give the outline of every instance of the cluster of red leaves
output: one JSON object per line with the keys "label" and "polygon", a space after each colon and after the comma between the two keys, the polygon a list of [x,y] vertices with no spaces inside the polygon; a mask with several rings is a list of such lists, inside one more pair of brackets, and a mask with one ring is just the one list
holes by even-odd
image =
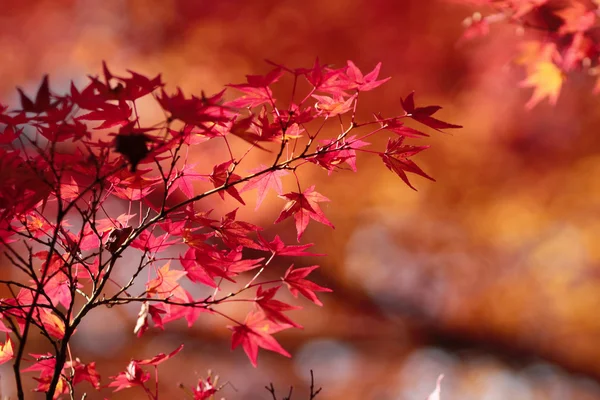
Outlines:
{"label": "cluster of red leaves", "polygon": [[[24,279],[0,280],[14,296],[0,300],[0,330],[8,333],[6,342],[0,346],[0,364],[13,360],[19,399],[24,397],[20,372],[39,372],[37,390],[54,399],[68,392],[73,397],[76,386],[86,381],[98,390],[102,386],[94,364],[72,359],[69,343],[82,319],[98,307],[137,303],[141,307],[133,332],[140,336],[152,327],[164,329],[166,324],[183,318],[191,327],[201,313],[224,318],[232,332],[232,349],[241,346],[256,367],[259,347],[290,356],[272,335],[290,327],[302,328],[286,312],[301,308],[278,299],[284,288],[294,297],[302,296],[320,306],[316,293],[331,291],[308,279],[317,266],[288,267],[286,273],[277,272],[273,260],[285,257],[318,256],[308,251],[312,244],[294,245],[284,243],[281,237],[265,238],[262,227],[237,219],[237,208],[218,217],[213,211],[199,211],[198,201],[214,194],[245,205],[244,194],[256,189],[257,209],[271,189],[286,202],[275,224],[293,218],[299,242],[311,219],[333,228],[318,203],[330,201],[313,186],[303,189],[296,168],[313,164],[331,173],[345,168],[355,171],[358,151],[379,154],[385,165],[411,187],[407,172],[433,179],[412,161],[412,156],[428,147],[404,144],[405,139],[428,136],[403,124],[409,118],[436,130],[460,127],[433,118],[440,106],[416,107],[412,93],[401,102],[404,113],[387,119],[378,114],[372,121],[357,122],[356,110],[360,94],[380,86],[390,78],[378,79],[380,64],[365,75],[351,62],[340,69],[322,65],[317,60],[311,68],[291,69],[278,65],[264,76],[247,75],[247,82],[230,86],[238,96],[225,91],[212,95],[186,96],[181,89],[169,95],[159,75],[152,78],[130,71],[128,77],[114,76],[104,63],[102,77],[92,77],[83,89],[72,84],[66,95],[52,92],[46,75],[33,100],[19,89],[21,108],[0,107],[0,244],[6,260]],[[151,376],[142,367],[155,366],[176,354],[181,348],[168,355],[161,354],[149,360],[132,360],[124,372],[112,377],[107,386],[119,390],[139,385],[151,399],[159,396],[145,385]],[[202,173],[188,159],[188,150],[211,140],[223,151],[223,160]],[[162,123],[149,126],[139,114],[135,102],[143,96],[153,97],[166,116]],[[25,359],[27,339],[36,328],[55,350],[45,355],[30,354],[31,360]],[[232,301],[243,301],[253,305],[242,322],[223,312],[219,306]],[[383,130],[395,134],[383,151],[365,150],[367,138]],[[285,104],[275,99],[273,87],[286,75],[292,82],[291,102]],[[250,166],[246,156],[252,150],[271,152],[274,161],[268,165]],[[193,399],[206,399],[217,391],[210,379],[192,391]],[[130,212],[112,216],[108,204],[124,201]],[[321,139],[331,118],[340,130],[334,138]],[[130,268],[128,280],[120,283],[113,273],[116,268]],[[119,262],[124,252],[140,258],[136,266]],[[237,155],[231,142],[240,139],[248,147]],[[282,177],[293,176],[293,190],[285,192]],[[223,282],[240,285],[233,291],[221,295]],[[264,271],[281,274],[279,279],[261,279]],[[206,289],[213,293],[200,299],[191,294]],[[134,283],[143,283],[142,293],[131,294]],[[363,130],[358,136],[348,133]],[[22,362],[32,363],[21,369]],[[304,85],[306,93],[298,95]]]}
{"label": "cluster of red leaves", "polygon": [[599,21],[600,3],[592,0],[474,0],[478,4],[485,5],[491,12],[484,16],[478,12],[465,20],[466,30],[463,38],[469,39],[488,34],[491,24],[505,21],[517,26],[520,34],[529,38],[521,44],[521,53],[516,58],[516,63],[524,66],[527,76],[521,83],[521,87],[532,87],[534,92],[526,107],[531,108],[547,97],[551,104],[556,104],[561,88],[569,73],[578,70],[583,70],[596,79],[594,93],[600,92],[600,26]]}

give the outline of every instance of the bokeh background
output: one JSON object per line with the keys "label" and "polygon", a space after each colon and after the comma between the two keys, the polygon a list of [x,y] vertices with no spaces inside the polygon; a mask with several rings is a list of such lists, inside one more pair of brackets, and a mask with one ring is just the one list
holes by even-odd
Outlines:
{"label": "bokeh background", "polygon": [[[461,43],[462,20],[478,8],[472,5],[440,0],[254,0],[250,1],[222,0],[0,0],[0,97],[4,103],[17,103],[15,85],[33,92],[44,73],[50,73],[53,90],[67,89],[70,79],[83,83],[87,74],[99,74],[102,59],[118,74],[130,69],[150,75],[161,73],[170,87],[182,86],[187,93],[217,92],[224,84],[242,82],[245,74],[269,71],[264,58],[294,66],[310,66],[315,59],[341,66],[350,58],[365,72],[382,60],[382,76],[394,77],[359,107],[364,116],[376,110],[388,116],[400,112],[399,98],[415,89],[418,103],[444,105],[439,118],[465,126],[449,135],[432,132],[431,148],[416,160],[437,182],[412,178],[419,191],[413,192],[375,158],[359,157],[359,173],[341,173],[332,180],[316,169],[308,176],[333,203],[323,209],[337,229],[310,224],[304,239],[329,256],[318,260],[298,260],[297,265],[322,264],[316,281],[335,290],[322,296],[323,309],[308,303],[291,315],[306,329],[277,335],[293,359],[261,351],[257,370],[252,367],[241,350],[230,352],[230,334],[222,320],[201,319],[192,329],[176,324],[163,335],[150,330],[140,341],[131,333],[137,309],[98,310],[76,335],[73,350],[85,362],[95,360],[104,378],[119,373],[131,358],[143,359],[185,343],[185,350],[161,366],[161,398],[185,398],[177,383],[192,386],[211,369],[229,383],[220,394],[229,399],[270,399],[264,386],[272,381],[281,396],[293,385],[295,399],[306,398],[311,368],[322,391],[318,399],[390,399],[424,400],[433,389],[437,375],[445,373],[441,399],[520,399],[600,399],[600,146],[598,100],[591,92],[593,81],[584,75],[570,75],[556,106],[543,103],[529,112],[523,107],[531,93],[517,87],[525,73],[511,63],[520,39],[511,27],[494,26],[491,36]],[[243,219],[269,227],[284,203],[272,196],[255,215],[250,206]],[[91,390],[87,398],[144,399],[138,387],[113,395],[106,389],[100,395]],[[14,395],[11,369],[0,366],[0,394]],[[270,227],[268,233],[294,239],[292,224]],[[205,158],[198,154],[199,169]]]}

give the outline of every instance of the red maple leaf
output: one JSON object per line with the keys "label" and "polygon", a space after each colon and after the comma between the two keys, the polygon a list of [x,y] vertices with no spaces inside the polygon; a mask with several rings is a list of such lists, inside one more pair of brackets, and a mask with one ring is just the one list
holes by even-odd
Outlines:
{"label": "red maple leaf", "polygon": [[282,69],[278,67],[263,76],[255,75],[247,75],[247,84],[231,84],[226,86],[234,88],[245,94],[238,98],[224,104],[229,107],[240,108],[251,108],[256,107],[262,104],[274,102],[273,94],[269,86],[277,81],[281,77],[283,73]]}
{"label": "red maple leaf", "polygon": [[173,245],[179,242],[175,240],[167,241],[168,237],[170,236],[170,232],[167,232],[157,237],[151,232],[147,230],[143,230],[139,235],[131,244],[131,247],[135,248],[152,253],[157,253],[165,250],[169,247]]}
{"label": "red maple leaf", "polygon": [[262,310],[267,318],[272,321],[287,324],[297,328],[302,328],[302,326],[294,322],[282,312],[286,311],[300,309],[303,307],[297,306],[293,306],[273,298],[281,286],[277,286],[269,289],[263,290],[262,286],[258,286],[255,302],[256,306],[261,310]]}
{"label": "red maple leaf", "polygon": [[262,150],[269,151],[256,142],[263,141],[267,141],[273,138],[266,136],[262,136],[258,133],[257,133],[252,130],[256,130],[256,124],[254,123],[255,117],[253,114],[248,117],[244,118],[235,120],[228,129],[229,133],[240,138],[245,141]]}
{"label": "red maple leaf", "polygon": [[[240,176],[229,172],[229,167],[234,163],[231,160],[224,163],[219,164],[214,166],[212,174],[209,177],[215,188],[225,185],[226,183],[230,184],[237,181],[241,179]],[[235,186],[230,186],[225,189],[225,191],[245,206],[245,203],[241,197]],[[224,192],[222,190],[218,192],[222,199],[224,199]]]}
{"label": "red maple leaf", "polygon": [[161,95],[156,97],[157,100],[164,110],[171,114],[170,119],[178,119],[189,125],[197,126],[205,130],[210,130],[211,124],[228,122],[232,113],[220,104],[223,96],[224,90],[210,97],[206,97],[203,92],[201,98],[193,96],[187,100],[179,87],[177,93],[172,96],[167,95],[161,88]]}
{"label": "red maple leaf", "polygon": [[160,353],[150,359],[142,360],[137,360],[138,365],[151,365],[156,366],[174,356],[182,350],[184,346],[182,343],[180,346],[170,353],[168,354]]}
{"label": "red maple leaf", "polygon": [[403,108],[409,117],[423,124],[441,132],[441,129],[462,128],[462,126],[448,123],[431,117],[434,113],[441,109],[443,107],[437,106],[415,107],[414,98],[414,92],[411,92],[405,99],[401,99],[401,103]]}
{"label": "red maple leaf", "polygon": [[76,117],[76,120],[86,120],[103,121],[103,123],[93,129],[105,129],[117,126],[124,126],[130,123],[130,118],[132,113],[132,109],[123,99],[118,105],[107,103],[100,105],[96,110],[80,116]]}
{"label": "red maple leaf", "polygon": [[419,146],[403,145],[404,136],[400,138],[388,141],[387,147],[385,153],[379,153],[385,164],[390,170],[394,172],[410,187],[415,190],[417,190],[410,183],[405,172],[410,172],[424,177],[433,181],[435,180],[418,167],[413,161],[409,160],[410,157],[430,147],[431,146]]}
{"label": "red maple leaf", "polygon": [[259,311],[253,311],[248,314],[244,323],[236,326],[227,326],[233,331],[232,340],[232,350],[241,345],[253,366],[257,367],[258,347],[263,348],[283,355],[287,357],[292,357],[271,335],[280,331],[291,327],[290,325],[277,323],[267,319],[264,313]]}
{"label": "red maple leaf", "polygon": [[29,367],[22,370],[21,372],[29,372],[40,371],[40,378],[48,375],[52,376],[56,364],[56,360],[54,356],[50,353],[44,354],[28,354],[37,362]]}
{"label": "red maple leaf", "polygon": [[188,199],[194,197],[194,188],[193,184],[194,180],[206,180],[206,177],[195,172],[195,168],[196,164],[185,164],[176,174],[171,187],[169,190],[169,194],[173,193],[175,189],[179,188]]}
{"label": "red maple leaf", "polygon": [[347,98],[342,95],[333,95],[333,97],[321,95],[314,95],[313,93],[312,97],[317,99],[317,103],[315,107],[320,113],[328,117],[332,117],[338,115],[343,114],[351,110],[352,110],[356,96],[356,95],[351,96]]}
{"label": "red maple leaf", "polygon": [[24,112],[41,113],[48,111],[52,106],[50,100],[50,93],[49,88],[48,75],[45,75],[36,95],[35,101],[33,101],[28,97],[24,93],[21,88],[17,88],[18,92],[19,92],[22,109]]}
{"label": "red maple leaf", "polygon": [[[11,143],[21,135],[23,131],[22,129],[16,129],[11,125],[7,125],[0,136],[0,144],[6,145]],[[0,122],[2,122],[1,119]]]}
{"label": "red maple leaf", "polygon": [[95,367],[95,362],[91,362],[87,364],[82,363],[78,358],[73,361],[67,361],[64,368],[70,370],[74,371],[73,377],[72,384],[75,385],[84,381],[90,382],[95,389],[100,389],[100,375],[97,371]]}
{"label": "red maple leaf", "polygon": [[286,284],[291,294],[297,297],[299,293],[319,306],[323,305],[314,292],[332,292],[331,289],[320,286],[315,283],[305,279],[311,272],[320,267],[317,265],[297,269],[293,269],[293,265],[291,265],[282,279]]}
{"label": "red maple leaf", "polygon": [[241,248],[224,251],[218,249],[214,246],[205,245],[201,248],[191,248],[182,256],[180,256],[180,262],[183,267],[188,273],[187,277],[193,282],[203,283],[211,287],[217,287],[214,281],[214,277],[220,277],[228,280],[234,282],[233,278],[241,273],[258,267],[263,258],[255,259],[251,259],[243,258]]}
{"label": "red maple leaf", "polygon": [[251,248],[257,248],[253,240],[249,238],[250,233],[261,231],[263,228],[247,222],[236,220],[236,215],[238,208],[224,215],[219,225],[213,223],[211,226],[215,231],[214,236],[222,239],[223,242],[228,248],[235,249],[241,246]]}
{"label": "red maple leaf", "polygon": [[[164,86],[161,80],[160,74],[151,79],[138,73],[128,70],[131,75],[130,79],[114,76],[109,70],[105,62],[103,60],[103,72],[106,84],[103,84],[96,79],[93,79],[96,88],[102,95],[112,99],[120,99],[133,101],[150,93],[160,87]],[[113,88],[111,84],[112,79],[120,82]]]}
{"label": "red maple leaf", "polygon": [[415,138],[428,137],[429,135],[425,133],[409,127],[405,126],[403,122],[401,122],[399,118],[389,118],[387,119],[382,117],[380,113],[374,116],[378,122],[379,121],[382,127],[383,128],[392,132],[400,136]]}
{"label": "red maple leaf", "polygon": [[[47,392],[49,388],[54,372],[56,364],[55,356],[50,353],[44,354],[30,354],[36,362],[29,367],[22,370],[21,372],[28,372],[39,371],[40,373],[39,377],[33,378],[38,382],[38,386],[33,390],[37,392]],[[54,399],[59,398],[61,394],[67,393],[69,388],[65,378],[62,374],[57,385]]]}
{"label": "red maple leaf", "polygon": [[273,241],[269,242],[258,233],[258,249],[271,252],[273,255],[286,256],[322,256],[325,254],[320,254],[308,252],[304,251],[315,244],[295,245],[285,245],[278,235],[274,237]]}
{"label": "red maple leaf", "polygon": [[200,378],[196,387],[196,388],[192,389],[193,400],[210,400],[219,389],[215,387],[216,381],[213,384],[211,376],[208,376],[205,382],[202,378]]}
{"label": "red maple leaf", "polygon": [[[211,313],[211,311],[204,306],[197,304],[189,305],[196,302],[190,294],[186,292],[186,298],[180,300],[183,305],[175,304],[159,304],[156,306],[163,306],[162,311],[159,307],[153,308],[151,307],[149,311],[153,321],[159,328],[163,329],[163,324],[182,318],[186,320],[188,327],[191,327],[197,319],[200,313],[205,312]],[[164,316],[159,315],[164,311]],[[185,303],[189,303],[186,306]]]}
{"label": "red maple leaf", "polygon": [[[288,175],[288,171],[275,169],[250,179],[240,191],[242,193],[249,190],[257,189],[257,198],[255,210],[259,208],[265,197],[268,190],[272,189],[279,195],[283,193],[283,188],[281,178],[284,176]],[[254,173],[266,170],[268,167],[261,164],[262,165],[256,169],[249,172]]]}
{"label": "red maple leaf", "polygon": [[334,228],[333,224],[327,219],[317,203],[320,202],[326,202],[330,200],[314,190],[314,185],[306,189],[303,193],[295,192],[290,192],[278,197],[288,199],[288,203],[284,207],[275,223],[278,223],[292,216],[293,214],[296,224],[297,238],[299,242],[308,224],[310,219],[312,219],[323,224]]}
{"label": "red maple leaf", "polygon": [[317,147],[315,156],[308,158],[308,160],[326,169],[330,174],[343,163],[346,163],[352,171],[356,172],[356,149],[369,145],[369,143],[359,140],[355,136],[351,136],[342,140],[336,139],[330,139],[322,140],[321,145]]}
{"label": "red maple leaf", "polygon": [[119,391],[123,389],[132,387],[137,386],[144,386],[144,383],[150,379],[150,373],[143,371],[139,365],[139,362],[132,360],[128,365],[125,371],[120,373],[116,376],[110,377],[113,381],[108,384],[108,387],[116,387],[115,392]]}
{"label": "red maple leaf", "polygon": [[362,72],[358,68],[352,61],[348,60],[347,62],[346,75],[349,81],[352,83],[349,89],[355,89],[361,91],[368,91],[372,90],[386,82],[390,80],[390,77],[379,80],[377,80],[380,70],[381,66],[381,62],[378,63],[372,71],[367,74],[363,76]]}
{"label": "red maple leaf", "polygon": [[317,57],[312,68],[308,69],[301,68],[296,71],[299,73],[304,74],[309,83],[310,83],[314,86],[315,90],[323,91],[334,94],[342,94],[343,92],[336,87],[334,91],[326,90],[336,86],[335,84],[342,73],[344,69],[333,70],[324,65],[321,65]]}

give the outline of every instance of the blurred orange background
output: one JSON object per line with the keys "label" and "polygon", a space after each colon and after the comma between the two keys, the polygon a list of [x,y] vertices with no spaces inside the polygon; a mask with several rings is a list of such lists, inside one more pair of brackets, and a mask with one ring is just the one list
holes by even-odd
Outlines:
{"label": "blurred orange background", "polygon": [[[335,292],[321,295],[323,309],[303,301],[304,309],[290,314],[306,329],[276,335],[281,344],[293,354],[292,360],[262,350],[255,370],[240,349],[230,352],[230,334],[222,320],[201,317],[192,330],[175,323],[164,334],[152,329],[140,341],[132,334],[137,308],[97,310],[75,336],[72,351],[85,362],[96,361],[104,380],[124,369],[129,360],[147,358],[186,343],[184,351],[160,366],[161,398],[185,398],[179,382],[192,386],[211,369],[229,383],[219,394],[228,399],[270,399],[264,386],[272,381],[282,397],[294,385],[293,399],[307,398],[310,368],[323,390],[318,399],[426,399],[443,372],[442,399],[600,399],[600,262],[600,147],[598,99],[591,94],[593,83],[587,76],[570,75],[555,108],[544,102],[529,112],[523,107],[532,92],[517,88],[525,73],[511,63],[519,39],[510,26],[493,27],[491,36],[460,44],[463,19],[477,9],[472,6],[450,1],[382,0],[223,1],[185,0],[0,0],[0,99],[16,105],[16,85],[33,92],[46,72],[50,74],[53,91],[66,90],[71,79],[82,84],[87,74],[98,75],[104,59],[118,76],[127,69],[153,76],[161,72],[170,89],[180,85],[186,93],[215,93],[225,84],[243,82],[244,75],[268,72],[267,58],[292,67],[311,66],[315,58],[340,67],[350,58],[365,72],[382,60],[382,76],[393,78],[358,105],[363,117],[379,111],[387,116],[401,113],[399,99],[415,89],[418,104],[444,105],[439,118],[465,126],[449,135],[432,132],[432,148],[415,159],[437,182],[410,177],[418,192],[412,191],[382,165],[380,158],[359,156],[357,175],[347,171],[327,180],[327,173],[314,169],[304,177],[333,201],[323,209],[337,229],[310,224],[304,239],[329,257],[298,261],[297,265],[322,264],[317,281]],[[250,205],[242,217],[294,240],[292,224],[270,227],[284,203],[272,195],[255,215]],[[90,389],[87,399],[105,398],[126,399],[146,398],[138,387],[114,394],[106,388],[99,394]],[[11,365],[0,366],[0,395],[14,396]],[[208,168],[199,149],[199,168]]]}

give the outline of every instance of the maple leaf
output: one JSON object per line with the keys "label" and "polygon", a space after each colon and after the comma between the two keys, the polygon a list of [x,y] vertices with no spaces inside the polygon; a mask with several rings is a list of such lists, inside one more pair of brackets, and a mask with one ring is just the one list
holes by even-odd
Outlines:
{"label": "maple leaf", "polygon": [[51,377],[54,372],[56,361],[55,356],[50,353],[44,354],[29,354],[36,362],[29,367],[22,370],[21,372],[29,372],[40,371],[40,377],[48,376],[49,374]]}
{"label": "maple leaf", "polygon": [[285,311],[301,309],[303,307],[297,306],[292,306],[273,298],[281,286],[277,286],[269,289],[263,290],[262,285],[258,287],[255,302],[256,306],[262,311],[269,320],[286,324],[288,324],[296,328],[302,328],[302,326],[292,321],[290,318],[283,314],[283,311]]}
{"label": "maple leaf", "polygon": [[177,187],[186,195],[188,199],[194,197],[194,191],[193,180],[206,180],[205,177],[195,172],[194,168],[196,164],[185,164],[179,171],[176,176],[170,189],[171,194]]}
{"label": "maple leaf", "polygon": [[28,97],[24,93],[21,88],[17,88],[18,92],[19,92],[22,109],[24,112],[41,113],[45,112],[51,107],[50,98],[49,83],[49,79],[48,75],[45,75],[36,95],[35,101],[33,101]]}
{"label": "maple leaf", "polygon": [[176,240],[167,241],[167,239],[170,235],[170,232],[166,232],[166,233],[160,236],[154,236],[154,234],[147,230],[142,231],[138,237],[131,243],[131,247],[146,251],[153,253],[157,253],[165,250],[169,247],[177,243]]}
{"label": "maple leaf", "polygon": [[182,241],[186,244],[191,247],[203,248],[205,245],[208,239],[215,236],[215,232],[203,233],[193,233],[192,229],[188,228],[184,228],[182,232]]}
{"label": "maple leaf", "polygon": [[358,68],[352,61],[348,60],[347,63],[347,67],[345,72],[348,79],[352,84],[349,88],[352,88],[361,91],[368,91],[372,90],[386,82],[390,80],[392,77],[385,78],[377,81],[382,63],[380,62],[376,65],[374,69],[366,75],[363,76],[362,72]]}
{"label": "maple leaf", "polygon": [[[254,87],[266,87],[271,85],[279,80],[283,74],[283,69],[279,67],[272,70],[265,75],[246,75],[247,82],[247,86]],[[234,87],[236,85],[230,85]]]}
{"label": "maple leaf", "polygon": [[46,308],[38,308],[36,311],[37,315],[37,319],[42,327],[43,327],[48,334],[56,338],[61,339],[64,337],[65,331],[65,323],[60,317],[55,314],[50,310]]}
{"label": "maple leaf", "polygon": [[244,94],[243,96],[228,102],[224,104],[229,107],[240,108],[253,108],[261,105],[267,103],[275,102],[272,90],[268,87],[277,81],[281,77],[283,73],[282,69],[278,67],[271,71],[266,76],[252,75],[247,75],[247,84],[229,84],[228,86],[236,89]]}
{"label": "maple leaf", "polygon": [[332,292],[331,289],[320,286],[315,283],[305,279],[311,272],[320,267],[317,265],[303,268],[293,269],[293,263],[288,269],[282,279],[286,284],[291,294],[295,297],[297,297],[299,293],[317,305],[321,306],[323,305],[314,292]]}
{"label": "maple leaf", "polygon": [[[58,381],[55,388],[54,394],[52,398],[54,400],[58,400],[61,396],[61,395],[69,393],[70,389],[67,381],[62,375]],[[47,376],[43,378],[32,378],[38,382],[38,386],[32,390],[36,392],[46,393],[50,390],[50,386],[52,381],[52,376]]]}
{"label": "maple leaf", "polygon": [[307,80],[314,88],[316,90],[334,95],[346,95],[344,89],[346,85],[339,79],[345,75],[345,71],[343,68],[337,69],[332,69],[325,65],[320,65],[318,57],[317,57],[312,68],[308,69],[302,68],[296,70],[296,73],[304,75]]}
{"label": "maple leaf", "polygon": [[229,252],[219,250],[213,246],[204,245],[202,248],[191,248],[182,256],[180,256],[180,262],[183,267],[188,273],[187,277],[193,282],[203,283],[211,287],[216,288],[217,286],[214,281],[214,277],[220,277],[235,282],[232,278],[240,273],[248,271],[258,267],[263,258],[255,259],[243,259],[241,249],[233,249]]}
{"label": "maple leaf", "polygon": [[[45,354],[28,354],[33,357],[36,363],[25,369],[21,370],[21,372],[30,372],[39,371],[40,373],[39,377],[33,378],[38,382],[38,386],[33,390],[37,392],[47,392],[50,386],[56,365],[56,357],[50,353]],[[61,375],[53,399],[58,399],[61,394],[67,393],[69,388],[65,377]]]}
{"label": "maple leaf", "polygon": [[385,164],[391,171],[396,173],[408,186],[414,190],[416,190],[409,181],[405,171],[413,173],[434,181],[435,180],[420,169],[409,157],[414,155],[430,147],[431,146],[419,146],[403,145],[404,138],[402,137],[396,139],[389,139],[385,153],[380,153],[380,155]]}
{"label": "maple leaf", "polygon": [[7,125],[0,136],[0,144],[10,144],[22,134],[23,130],[21,129],[16,130],[12,125]]}
{"label": "maple leaf", "polygon": [[121,154],[126,158],[130,165],[130,172],[135,173],[139,163],[151,153],[147,146],[147,142],[153,142],[152,138],[144,133],[151,129],[138,129],[134,128],[135,121],[134,121],[121,128],[115,138],[115,151]]}
{"label": "maple leaf", "polygon": [[44,291],[52,300],[52,301],[62,305],[67,308],[68,308],[71,302],[71,287],[68,276],[62,273],[53,275],[44,285]]}
{"label": "maple leaf", "polygon": [[130,123],[130,118],[132,114],[132,108],[124,101],[120,101],[118,105],[107,103],[105,103],[97,107],[97,109],[86,114],[76,117],[76,120],[81,120],[104,121],[99,125],[93,129],[107,129],[116,126],[124,126]]}
{"label": "maple leaf", "polygon": [[401,103],[403,108],[409,117],[429,127],[441,132],[441,129],[462,128],[462,126],[448,123],[432,117],[430,116],[432,115],[441,109],[441,107],[437,106],[415,107],[414,98],[414,92],[411,92],[405,99],[401,99]]}
{"label": "maple leaf", "polygon": [[551,61],[541,61],[528,68],[528,77],[518,85],[522,87],[534,87],[533,95],[525,105],[526,109],[531,109],[542,100],[547,97],[551,105],[555,105],[558,99],[564,78],[562,71]]}
{"label": "maple leaf", "polygon": [[256,248],[254,241],[248,237],[250,233],[259,231],[263,228],[247,222],[235,220],[237,211],[237,207],[236,209],[226,214],[222,219],[220,225],[214,224],[210,226],[215,230],[215,237],[221,238],[224,244],[230,248],[235,249],[241,246],[251,248]]}
{"label": "maple leaf", "polygon": [[563,23],[559,30],[559,34],[565,35],[565,34],[577,32],[585,32],[594,26],[597,17],[596,12],[598,4],[589,8],[582,2],[573,2],[563,9],[558,10],[554,13],[563,19]]}
{"label": "maple leaf", "polygon": [[171,270],[170,267],[170,261],[157,271],[157,277],[151,280],[146,283],[146,293],[149,295],[155,295],[159,298],[163,299],[167,298],[186,299],[186,291],[176,282],[183,276],[187,275],[187,271]]}
{"label": "maple leaf", "polygon": [[[255,211],[259,208],[266,196],[267,190],[272,189],[280,196],[283,192],[283,187],[281,179],[284,176],[288,175],[288,171],[276,169],[257,176],[249,180],[246,184],[240,191],[242,193],[253,189],[257,189],[257,198]],[[262,164],[257,168],[249,172],[254,173],[266,170],[268,167]]]}
{"label": "maple leaf", "polygon": [[14,351],[12,342],[8,333],[6,333],[6,340],[4,344],[0,344],[0,365],[5,363],[11,360],[14,356]]}
{"label": "maple leaf", "polygon": [[140,365],[150,365],[157,366],[163,362],[174,356],[180,352],[183,349],[184,345],[182,344],[175,349],[175,350],[168,354],[160,353],[150,359],[144,360],[139,360],[136,362]]}
{"label": "maple leaf", "polygon": [[[231,184],[241,179],[240,176],[229,172],[229,167],[233,164],[232,160],[225,162],[214,166],[212,174],[209,177],[215,188],[217,188],[226,184]],[[245,205],[245,203],[241,197],[235,186],[230,186],[224,190],[242,204]],[[224,199],[224,192],[222,190],[218,192],[221,198]]]}
{"label": "maple leaf", "polygon": [[157,100],[163,109],[171,114],[170,120],[178,119],[189,125],[197,126],[205,130],[210,130],[209,126],[216,123],[221,123],[228,122],[231,114],[224,106],[220,105],[224,90],[210,97],[206,97],[203,92],[201,99],[193,96],[187,100],[179,87],[177,93],[173,96],[169,96],[161,88],[161,95],[156,97]]}
{"label": "maple leaf", "polygon": [[150,304],[146,301],[142,303],[141,308],[138,314],[138,318],[137,318],[135,327],[134,328],[133,333],[140,337],[143,335],[148,328],[148,322],[149,310]]}
{"label": "maple leaf", "polygon": [[271,335],[280,331],[291,327],[290,325],[277,323],[267,319],[264,313],[259,311],[253,311],[248,314],[244,323],[236,326],[228,326],[229,329],[233,331],[232,340],[232,350],[241,345],[253,366],[257,368],[258,347],[278,353],[287,357],[292,357]]}
{"label": "maple leaf", "polygon": [[[205,312],[211,313],[211,311],[204,306],[200,305],[196,305],[192,306],[188,305],[168,304],[162,304],[164,310],[161,310],[157,307],[153,310],[152,305],[149,312],[155,325],[163,329],[163,324],[182,318],[185,318],[188,327],[194,326],[193,325],[200,313]],[[194,303],[195,301],[191,295],[186,291],[186,298],[181,300],[182,303]],[[164,316],[159,315],[164,311]]]}
{"label": "maple leaf", "polygon": [[114,253],[119,249],[121,245],[125,242],[133,230],[133,227],[126,227],[124,228],[112,228],[107,235],[107,239],[105,243],[105,247],[109,252]]}
{"label": "maple leaf", "polygon": [[151,170],[148,170],[137,170],[136,174],[132,176],[128,170],[121,170],[122,176],[116,174],[109,177],[108,180],[114,184],[114,195],[123,199],[134,201],[146,198],[151,192],[155,190],[155,186],[161,181],[161,177],[149,178],[142,176]]}
{"label": "maple leaf", "polygon": [[252,128],[256,129],[254,122],[255,118],[254,115],[250,115],[249,117],[234,121],[229,129],[229,133],[240,138],[245,141],[262,150],[269,151],[257,143],[259,141],[266,141],[271,139],[271,137],[264,137],[250,130]]}
{"label": "maple leaf", "polygon": [[299,242],[311,218],[312,219],[327,226],[334,228],[333,224],[328,220],[318,205],[319,202],[326,202],[330,200],[314,190],[314,185],[307,189],[302,193],[296,192],[292,192],[279,196],[280,197],[289,200],[275,222],[278,223],[294,215],[297,233],[297,239]]}
{"label": "maple leaf", "polygon": [[[180,263],[187,273],[187,278],[192,282],[205,284],[210,287],[216,288],[217,286],[214,280],[215,273],[208,271],[205,266],[201,264],[198,260],[200,256],[197,249],[193,248],[189,248],[184,255],[180,256]],[[216,273],[220,273],[222,274],[220,270],[217,270]]]}
{"label": "maple leaf", "polygon": [[403,122],[401,122],[399,118],[391,118],[387,119],[382,117],[381,114],[375,115],[376,120],[380,122],[381,127],[394,133],[400,136],[408,137],[413,138],[428,137],[429,135],[425,133],[409,127],[405,126]]}
{"label": "maple leaf", "polygon": [[354,136],[342,139],[343,140],[333,139],[322,140],[321,145],[317,147],[315,156],[308,158],[308,161],[312,162],[322,167],[327,170],[329,175],[337,168],[340,168],[341,163],[346,163],[352,171],[356,172],[356,150],[362,147],[369,145],[369,143],[359,140]]}
{"label": "maple leaf", "polygon": [[169,305],[162,304],[151,305],[147,302],[143,302],[133,331],[138,337],[141,337],[149,327],[148,320],[149,316],[154,324],[154,326],[164,330],[163,314],[167,314],[169,318],[173,317],[173,310],[169,309],[168,311],[164,308]]}
{"label": "maple leaf", "polygon": [[128,365],[125,371],[120,373],[116,376],[109,377],[114,380],[108,384],[108,387],[116,387],[115,392],[128,388],[135,386],[144,386],[144,383],[150,379],[150,373],[143,371],[139,365],[139,362],[132,360]]}
{"label": "maple leaf", "polygon": [[95,389],[100,390],[100,375],[97,371],[95,367],[95,362],[90,362],[89,364],[85,364],[80,361],[78,357],[73,361],[66,361],[64,369],[74,370],[73,376],[72,385],[76,385],[84,381],[89,381]]}
{"label": "maple leaf", "polygon": [[231,101],[225,103],[226,106],[236,108],[253,108],[272,101],[274,101],[272,90],[268,87],[260,87],[258,88],[245,85],[229,85],[244,93],[244,95]]}
{"label": "maple leaf", "polygon": [[258,245],[260,250],[269,251],[274,255],[287,256],[322,256],[325,254],[320,254],[308,252],[304,251],[315,244],[295,245],[285,245],[277,234],[273,240],[274,241],[269,242],[258,233],[258,237],[259,241]]}
{"label": "maple leaf", "polygon": [[350,96],[347,100],[343,95],[333,95],[333,97],[313,94],[312,97],[318,100],[315,107],[318,111],[328,117],[332,117],[338,115],[343,114],[351,110],[357,95]]}
{"label": "maple leaf", "polygon": [[196,388],[192,389],[193,400],[208,400],[214,397],[212,397],[219,389],[215,387],[216,381],[213,384],[211,376],[208,376],[205,382],[202,378],[200,378],[196,387]]}
{"label": "maple leaf", "polygon": [[526,42],[521,47],[521,55],[516,61],[517,63],[525,66],[527,74],[527,78],[518,84],[522,87],[533,87],[534,91],[531,98],[525,105],[526,109],[531,109],[546,97],[552,105],[556,104],[563,82],[565,78],[561,70],[554,62],[554,58],[558,57],[556,47],[554,44],[543,45],[537,42]]}

